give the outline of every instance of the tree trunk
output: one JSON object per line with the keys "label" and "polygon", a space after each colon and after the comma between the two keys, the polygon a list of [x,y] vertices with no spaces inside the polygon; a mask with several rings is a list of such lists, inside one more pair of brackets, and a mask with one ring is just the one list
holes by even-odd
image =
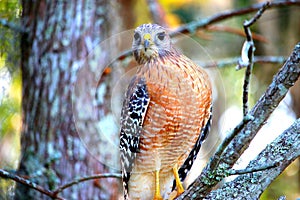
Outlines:
{"label": "tree trunk", "polygon": [[[77,131],[72,108],[72,89],[77,80],[77,73],[88,54],[99,42],[108,36],[110,28],[108,19],[114,11],[113,5],[105,0],[83,0],[61,1],[43,0],[39,1],[23,0],[22,5],[23,10],[22,21],[28,32],[22,36],[21,45],[22,56],[21,61],[23,89],[23,98],[22,102],[23,120],[21,144],[22,148],[22,155],[18,172],[19,174],[48,189],[52,190],[61,185],[80,177],[97,173],[110,172],[109,168],[102,164],[90,154],[83,144]],[[115,179],[103,179],[84,182],[63,191],[60,195],[67,199],[116,199],[119,181]],[[16,199],[47,199],[47,197],[18,183],[16,190]],[[88,57],[97,61],[99,65],[106,60],[104,49],[99,54],[102,58]],[[83,104],[81,112],[85,113]]]}

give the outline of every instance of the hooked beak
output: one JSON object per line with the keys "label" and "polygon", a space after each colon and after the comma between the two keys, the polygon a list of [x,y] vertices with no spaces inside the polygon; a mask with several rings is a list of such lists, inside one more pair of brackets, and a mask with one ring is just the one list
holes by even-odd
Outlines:
{"label": "hooked beak", "polygon": [[143,36],[144,42],[144,47],[145,53],[150,46],[151,42],[151,40],[150,42],[151,39],[151,35],[148,33],[147,33]]}
{"label": "hooked beak", "polygon": [[149,40],[144,40],[144,46],[145,52],[146,52],[150,45],[150,44]]}

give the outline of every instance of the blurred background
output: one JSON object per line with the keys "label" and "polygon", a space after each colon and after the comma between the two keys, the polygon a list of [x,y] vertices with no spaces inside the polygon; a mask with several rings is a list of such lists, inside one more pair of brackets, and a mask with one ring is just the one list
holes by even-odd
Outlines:
{"label": "blurred background", "polygon": [[[255,13],[239,16],[235,16],[199,30],[189,37],[181,35],[172,39],[176,45],[182,52],[207,69],[214,84],[214,96],[213,125],[211,133],[197,159],[196,168],[203,167],[206,161],[213,152],[217,145],[226,135],[227,131],[233,128],[242,118],[242,92],[244,69],[236,71],[236,59],[240,54],[241,48],[245,39],[243,35],[243,21],[252,17]],[[269,57],[265,58],[265,62],[255,63],[250,86],[250,108],[252,107],[271,82],[274,75],[282,65],[282,58],[286,58],[290,54],[296,43],[300,41],[300,6],[291,6],[267,10],[259,20],[251,29],[254,34],[256,50],[254,55],[258,56],[274,56],[276,62],[271,63]],[[19,42],[20,36],[10,29],[0,26],[0,168],[11,170],[17,168],[20,154],[21,100],[21,80]],[[160,23],[171,30],[190,22],[203,19],[227,10],[239,9],[262,1],[236,0],[221,1],[215,0],[189,0],[185,1],[175,0],[120,0],[115,2],[115,6],[121,7],[120,15],[122,20],[115,23],[121,23],[122,31],[131,30],[143,23]],[[294,120],[300,116],[300,85],[299,80],[285,98],[262,129],[234,168],[243,168],[269,143],[292,124]],[[270,186],[264,193],[261,199],[276,199],[282,195],[286,195],[288,199],[295,199],[300,196],[300,165],[299,158],[283,172]],[[17,0],[0,0],[0,18],[18,24],[22,10],[21,6]],[[118,90],[116,82],[109,93],[118,97],[110,97],[113,103],[115,98],[119,105],[114,107],[115,111],[112,120],[108,119],[104,124],[100,125],[104,130],[109,129],[115,135],[118,129],[118,118],[124,87]],[[122,67],[120,74],[125,74],[132,69],[132,57],[120,63]],[[12,182],[0,179],[0,192],[6,193],[11,189]],[[193,180],[199,173],[199,169],[190,174],[189,182]],[[208,66],[212,63],[225,63],[231,64]]]}

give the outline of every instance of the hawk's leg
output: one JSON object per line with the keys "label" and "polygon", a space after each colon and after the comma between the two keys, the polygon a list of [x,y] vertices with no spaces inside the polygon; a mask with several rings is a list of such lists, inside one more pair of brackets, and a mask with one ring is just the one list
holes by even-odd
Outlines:
{"label": "hawk's leg", "polygon": [[180,180],[178,172],[178,164],[176,164],[173,168],[173,172],[175,179],[177,191],[177,196],[178,196],[184,192],[184,189]]}
{"label": "hawk's leg", "polygon": [[163,200],[162,196],[161,198],[160,190],[159,175],[159,170],[156,170],[155,173],[155,195],[153,199],[154,200]]}

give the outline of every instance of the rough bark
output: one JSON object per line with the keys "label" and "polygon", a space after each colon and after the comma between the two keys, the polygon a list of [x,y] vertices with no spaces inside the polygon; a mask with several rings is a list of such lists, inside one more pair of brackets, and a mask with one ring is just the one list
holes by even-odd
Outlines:
{"label": "rough bark", "polygon": [[300,119],[299,119],[276,139],[263,150],[257,157],[257,158],[250,162],[247,168],[250,172],[252,168],[253,169],[257,169],[263,166],[271,166],[277,163],[276,167],[251,173],[247,173],[239,176],[234,180],[225,184],[218,189],[213,191],[203,199],[258,199],[262,193],[279,174],[293,161],[300,156]]}
{"label": "rough bark", "polygon": [[[52,190],[65,183],[82,176],[110,171],[107,167],[95,160],[82,143],[75,126],[72,105],[72,89],[77,80],[77,72],[91,50],[102,40],[106,38],[109,33],[108,13],[113,11],[106,0],[97,1],[91,0],[54,1],[48,0],[37,1],[25,0],[21,2],[23,7],[22,22],[28,32],[22,35],[21,46],[22,56],[21,60],[23,91],[22,104],[23,120],[21,144],[22,148],[22,156],[18,173],[43,186],[47,189]],[[74,186],[62,192],[61,196],[68,199],[105,199],[116,198],[117,179],[103,179],[103,180],[88,181]],[[38,192],[18,183],[16,190],[16,199],[47,199],[47,197]],[[100,58],[96,61],[100,65],[106,59],[105,50],[99,52]],[[95,61],[96,57],[88,57]],[[86,112],[82,106],[82,113]]]}

